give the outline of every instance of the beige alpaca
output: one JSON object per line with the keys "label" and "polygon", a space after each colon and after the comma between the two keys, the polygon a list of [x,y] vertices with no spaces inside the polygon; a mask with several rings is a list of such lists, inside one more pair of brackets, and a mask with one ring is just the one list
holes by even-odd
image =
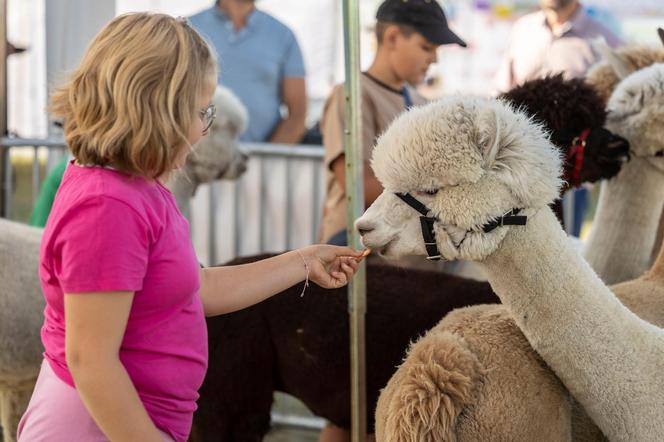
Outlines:
{"label": "beige alpaca", "polygon": [[[365,244],[389,256],[425,253],[417,213],[395,196],[393,192],[410,192],[433,211],[438,248],[445,259],[473,259],[483,262],[493,287],[529,341],[611,440],[658,440],[664,432],[664,380],[660,374],[664,360],[664,331],[643,321],[624,307],[597,277],[569,243],[546,205],[556,195],[559,162],[540,130],[502,104],[478,99],[456,98],[440,101],[398,118],[378,142],[371,164],[386,190],[357,222]],[[518,439],[506,432],[504,437],[511,440],[540,440],[554,430],[556,440],[570,439],[569,401],[550,380],[540,394],[559,397],[551,409],[530,414],[522,407],[515,416],[499,404],[484,410],[481,399],[469,405],[477,391],[488,384],[472,382],[486,370],[492,371],[491,351],[481,357],[472,354],[473,342],[457,342],[454,353],[461,362],[446,367],[439,378],[407,373],[413,351],[386,389],[377,413],[378,440],[471,440],[496,438],[496,430],[482,424],[492,412],[499,430],[510,429],[504,420],[517,419],[532,430],[523,428]],[[529,217],[526,227],[500,227],[486,234],[480,226],[516,207]],[[426,388],[410,388],[412,383],[439,389],[444,394],[428,395]],[[427,351],[436,347],[425,347],[419,360],[434,361]],[[459,315],[492,315],[479,308]],[[390,391],[392,383],[409,386],[395,393]],[[456,383],[465,387],[449,392],[444,389]],[[552,424],[544,432],[540,430],[546,423]],[[400,409],[402,419],[393,418]],[[528,363],[537,364],[535,355]],[[481,365],[486,358],[490,366]]]}
{"label": "beige alpaca", "polygon": [[[478,441],[483,440],[528,441],[605,441],[601,432],[581,409],[576,408],[567,391],[528,343],[504,306],[481,305],[455,310],[449,314],[422,338],[412,345],[405,360],[381,394],[376,411],[377,441]],[[622,303],[644,320],[664,328],[664,246],[652,269],[638,279],[612,286],[612,290]],[[428,398],[439,398],[438,408],[420,409],[416,404],[427,404]],[[411,408],[401,406],[410,399]]]}
{"label": "beige alpaca", "polygon": [[[662,122],[656,118],[649,121],[631,121],[638,118],[649,120],[656,109],[645,109],[633,117],[616,114],[616,106],[625,106],[621,103],[627,99],[637,102],[630,94],[638,93],[645,96],[662,85],[654,84],[649,88],[643,88],[640,82],[643,77],[634,77],[630,87],[623,87],[620,95],[613,94],[607,104],[609,112],[607,128],[629,139],[631,144],[632,160],[625,164],[617,176],[602,183],[600,197],[592,230],[584,248],[584,257],[605,283],[612,284],[636,278],[649,268],[653,257],[659,249],[659,244],[656,240],[658,227],[664,220],[662,216],[664,205],[664,169],[657,166],[657,160],[652,159],[658,150],[663,149],[664,129]],[[664,49],[635,48],[614,52],[607,48],[607,60],[592,69],[589,80],[602,96],[615,87],[617,79],[660,59],[664,62]],[[661,108],[664,104],[651,100],[650,107]]]}
{"label": "beige alpaca", "polygon": [[562,442],[572,440],[572,401],[565,388],[532,348],[515,323],[509,311],[503,306],[479,305],[452,311],[437,325],[411,346],[405,359],[380,395],[376,411],[376,440],[385,442],[502,441],[516,441],[520,442],[541,441]]}
{"label": "beige alpaca", "polygon": [[[624,68],[623,74],[627,74],[651,65],[655,63],[660,63],[664,62],[664,48],[660,47],[642,46],[627,46],[619,49],[611,50],[617,59],[619,59]],[[624,78],[625,75],[620,76],[616,72],[615,66],[611,64],[609,60],[604,60],[593,66],[588,72],[586,79],[597,91],[601,98],[607,103],[611,95],[620,81]]]}

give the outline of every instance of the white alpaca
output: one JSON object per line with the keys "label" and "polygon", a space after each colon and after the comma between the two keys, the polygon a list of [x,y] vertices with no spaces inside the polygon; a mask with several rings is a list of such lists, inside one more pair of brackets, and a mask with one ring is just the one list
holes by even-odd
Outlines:
{"label": "white alpaca", "polygon": [[[559,185],[560,160],[544,133],[524,116],[495,101],[457,97],[442,100],[412,111],[398,118],[378,141],[371,164],[385,191],[357,222],[364,244],[388,256],[426,253],[417,212],[402,201],[395,193],[409,193],[431,210],[437,247],[444,259],[469,259],[482,262],[489,276],[489,281],[529,342],[611,440],[660,440],[664,430],[664,377],[664,331],[640,319],[621,304],[573,248],[547,206],[556,196]],[[487,233],[483,226],[513,209],[528,217],[526,226],[499,226]],[[391,399],[417,412],[419,398],[398,396]],[[426,402],[428,407],[447,412],[443,402],[454,400],[454,396],[438,398],[438,405]],[[382,422],[377,419],[377,431],[380,435]]]}
{"label": "white alpaca", "polygon": [[[43,322],[44,301],[38,277],[39,246],[42,230],[16,223],[0,218],[0,308],[0,420],[5,442],[14,442],[17,424],[28,403],[41,362],[43,349],[39,332]],[[218,88],[214,98],[218,114],[209,136],[202,139],[193,154],[188,159],[183,169],[168,184],[175,196],[181,210],[188,210],[189,200],[199,184],[222,178],[234,179],[241,175],[246,168],[247,156],[238,149],[237,136],[243,131],[246,124],[246,111],[237,99],[226,89]]]}
{"label": "white alpaca", "polygon": [[217,112],[217,117],[214,121],[209,134],[201,139],[193,151],[188,157],[184,168],[177,172],[169,181],[167,185],[173,193],[177,201],[179,209],[188,219],[190,214],[190,201],[199,185],[219,179],[235,179],[242,175],[246,169],[247,155],[239,149],[238,137],[246,128],[248,117],[247,110],[237,97],[227,88],[218,86],[213,99]]}
{"label": "white alpaca", "polygon": [[[629,46],[615,50],[609,49],[603,52],[610,53],[609,60],[618,61],[617,64],[622,72],[633,72],[656,63],[664,63],[664,47],[644,46]],[[592,247],[586,249],[588,253],[594,253],[590,250],[595,247],[601,248],[605,245],[613,248],[614,252],[624,257],[627,256],[625,264],[633,272],[639,272],[634,263],[640,261],[638,254],[643,253],[640,249],[636,254],[633,245],[623,241],[617,242],[623,247],[616,250],[615,238],[625,232],[625,226],[618,226],[613,229],[609,229],[610,224],[604,223],[604,233],[595,233]],[[603,99],[607,102],[620,80],[616,73],[616,69],[607,59],[591,67],[586,79]],[[651,259],[653,262],[663,241],[664,234],[664,209],[660,217],[660,222]],[[594,268],[601,277],[605,273],[604,269]],[[598,210],[601,216],[604,216],[603,210]],[[659,35],[662,40],[662,33],[660,28]],[[642,206],[637,210],[643,210]],[[596,264],[602,261],[597,260]]]}
{"label": "white alpaca", "polygon": [[[567,391],[552,379],[552,375],[528,343],[504,307],[487,305],[459,309],[449,314],[412,347],[407,357],[381,395],[376,412],[378,436],[381,440],[446,440],[469,441],[495,439],[508,436],[511,441],[550,440],[600,441],[604,437],[575,402],[571,403]],[[657,262],[651,271],[639,279],[612,287],[619,299],[638,316],[660,327],[664,327],[664,248],[662,248]],[[639,104],[639,111],[649,116],[634,121],[634,110],[629,100],[623,100],[624,111],[617,107],[612,123],[614,130],[626,136],[640,132],[634,125],[644,125],[643,130],[661,118],[664,107],[652,105],[664,101],[660,95],[644,96],[631,89],[628,95]],[[635,83],[647,89],[657,83],[658,71],[654,69]],[[421,401],[419,407],[403,407],[404,399],[414,395]],[[616,261],[630,259],[630,254],[640,254],[639,250],[626,249],[625,253],[612,257]],[[424,405],[428,401],[438,405],[446,395],[450,399],[436,411]],[[660,138],[658,146],[652,145],[650,149],[664,149],[664,139]],[[637,180],[632,183],[637,194],[641,181]],[[481,366],[466,363],[473,359],[481,362]],[[617,117],[621,114],[630,117],[629,121]],[[455,387],[465,381],[464,390]],[[454,378],[456,382],[444,382]]]}
{"label": "white alpaca", "polygon": [[[607,106],[609,111],[606,125],[608,129],[628,139],[631,146],[631,160],[623,166],[619,174],[612,179],[602,182],[597,211],[591,232],[584,248],[584,257],[605,283],[612,284],[636,278],[645,272],[650,266],[654,248],[659,249],[656,238],[664,206],[664,164],[661,156],[664,151],[664,122],[660,114],[664,104],[661,100],[661,91],[664,86],[664,79],[655,73],[662,69],[650,67],[642,69],[623,82],[611,96]],[[610,64],[618,76],[625,77],[636,67],[623,56],[614,52],[607,52]],[[656,94],[660,100],[654,99]]]}
{"label": "white alpaca", "polygon": [[39,248],[42,230],[21,224],[10,222],[0,218],[0,297],[0,424],[3,429],[4,441],[13,441],[18,422],[30,397],[42,358],[43,347],[41,343],[40,332],[43,319],[44,300],[39,283],[38,274]]}

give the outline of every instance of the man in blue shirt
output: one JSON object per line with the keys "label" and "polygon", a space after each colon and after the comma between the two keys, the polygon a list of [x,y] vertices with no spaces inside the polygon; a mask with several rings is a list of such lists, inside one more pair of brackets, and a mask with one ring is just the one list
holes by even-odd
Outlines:
{"label": "man in blue shirt", "polygon": [[[255,0],[218,0],[214,6],[191,17],[190,22],[217,50],[219,61],[219,83],[231,89],[248,109],[249,123],[247,131],[239,138],[243,141],[285,143],[296,143],[300,141],[305,131],[306,102],[305,73],[302,55],[294,34],[287,26],[255,7]],[[282,105],[285,111],[282,115]]]}

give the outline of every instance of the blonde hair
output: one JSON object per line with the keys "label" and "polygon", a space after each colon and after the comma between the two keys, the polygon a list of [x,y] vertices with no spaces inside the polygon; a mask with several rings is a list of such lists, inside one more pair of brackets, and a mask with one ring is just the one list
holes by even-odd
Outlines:
{"label": "blonde hair", "polygon": [[63,119],[65,139],[77,161],[84,165],[109,165],[133,175],[156,178],[172,170],[183,149],[192,149],[186,135],[198,112],[197,103],[204,90],[207,76],[216,74],[216,62],[213,52],[203,39],[185,20],[162,14],[133,13],[117,17],[105,26],[89,46],[80,65],[67,82],[52,94],[50,109],[53,115]]}

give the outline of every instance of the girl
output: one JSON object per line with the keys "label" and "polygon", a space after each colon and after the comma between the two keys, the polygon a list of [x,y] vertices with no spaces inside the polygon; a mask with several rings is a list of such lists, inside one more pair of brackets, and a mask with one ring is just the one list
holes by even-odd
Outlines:
{"label": "girl", "polygon": [[43,235],[40,260],[40,277],[46,304],[42,338],[46,356],[30,404],[18,428],[19,441],[185,441],[189,433],[197,395],[207,367],[207,342],[204,315],[216,315],[250,306],[307,278],[326,288],[344,286],[355,272],[361,254],[349,248],[315,245],[245,266],[200,269],[189,237],[189,226],[177,209],[172,194],[161,184],[162,178],[183,164],[192,147],[208,130],[216,113],[210,103],[216,84],[216,62],[210,48],[185,21],[158,14],[136,13],[115,18],[97,35],[70,81],[52,95],[52,112],[65,121],[65,137],[75,159],[68,165]]}

